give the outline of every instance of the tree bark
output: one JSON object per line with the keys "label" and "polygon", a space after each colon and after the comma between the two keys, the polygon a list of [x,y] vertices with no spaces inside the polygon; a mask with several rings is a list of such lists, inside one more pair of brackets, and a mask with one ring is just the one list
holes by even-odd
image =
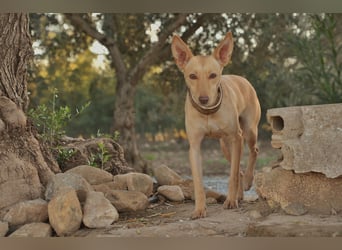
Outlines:
{"label": "tree bark", "polygon": [[31,38],[29,32],[29,20],[27,14],[0,14],[0,119],[0,190],[9,192],[2,192],[0,199],[0,209],[6,206],[24,199],[33,199],[39,197],[45,186],[53,175],[60,170],[50,151],[40,144],[35,137],[34,131],[26,117],[25,112],[28,107],[29,100],[27,92],[27,65],[33,54],[31,43]]}

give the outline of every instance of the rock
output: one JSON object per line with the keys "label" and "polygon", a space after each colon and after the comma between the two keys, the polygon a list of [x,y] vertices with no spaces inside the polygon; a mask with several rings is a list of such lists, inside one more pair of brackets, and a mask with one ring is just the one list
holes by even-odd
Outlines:
{"label": "rock", "polygon": [[298,216],[306,214],[308,212],[304,205],[299,203],[291,203],[289,204],[282,209],[287,213],[287,214],[292,215]]}
{"label": "rock", "polygon": [[70,173],[77,174],[83,177],[88,183],[92,185],[96,185],[104,183],[113,181],[113,175],[106,171],[102,170],[102,169],[86,165],[81,165],[66,171],[66,173]]}
{"label": "rock", "polygon": [[158,187],[157,192],[162,195],[168,199],[168,200],[173,201],[182,201],[185,199],[182,190],[179,186],[175,185],[165,185]]}
{"label": "rock", "polygon": [[6,235],[9,229],[9,225],[8,222],[6,222],[0,221],[0,237],[2,237]]}
{"label": "rock", "polygon": [[119,212],[130,211],[134,211],[143,210],[147,208],[149,204],[148,199],[143,193],[135,191],[117,190],[112,190],[108,192],[107,192],[105,196],[114,206]]}
{"label": "rock", "polygon": [[272,128],[272,139],[271,143],[273,147],[280,148],[284,159],[280,162],[280,166],[288,170],[293,170],[297,173],[319,172],[330,178],[335,178],[342,175],[341,161],[342,155],[342,104],[327,104],[325,105],[318,105],[290,107],[271,109],[267,111],[267,118]]}
{"label": "rock", "polygon": [[194,200],[194,188],[193,181],[191,179],[187,179],[178,184],[182,190],[183,194],[185,198],[185,199]]}
{"label": "rock", "polygon": [[35,199],[37,200],[24,201],[16,204],[10,207],[8,212],[4,216],[3,220],[8,222],[11,227],[30,223],[35,222],[46,222],[48,219],[48,203],[45,201],[41,199]]}
{"label": "rock", "polygon": [[207,199],[206,197],[206,204],[217,204],[217,200],[216,199],[212,197],[208,197]]}
{"label": "rock", "polygon": [[84,211],[83,221],[84,225],[90,228],[102,228],[110,226],[111,224],[119,219],[119,215],[115,207],[111,204],[109,200],[106,199],[103,193],[99,192],[90,192],[87,197],[84,207],[83,211]]}
{"label": "rock", "polygon": [[48,210],[49,220],[51,225],[56,232],[58,236],[67,236],[73,233],[79,229],[82,221],[82,209],[75,190],[74,190],[69,187],[62,191],[52,198],[48,205]]}
{"label": "rock", "polygon": [[0,188],[1,192],[0,199],[0,209],[7,207],[19,202],[26,200],[31,200],[39,198],[41,195],[43,188],[40,182],[37,170],[31,163],[19,159],[15,154],[8,152],[4,154],[0,154]]}
{"label": "rock", "polygon": [[92,187],[83,177],[73,173],[58,173],[60,174],[56,174],[48,184],[46,188],[45,197],[45,198],[48,202],[50,200],[63,189],[66,187],[70,187],[74,189],[77,193],[80,202],[84,202],[86,198],[87,193],[94,190],[93,189]]}
{"label": "rock", "polygon": [[31,223],[22,226],[17,230],[12,233],[9,237],[50,237],[52,234],[52,230],[50,225],[46,223]]}
{"label": "rock", "polygon": [[251,210],[250,212],[249,210],[248,216],[254,219],[258,219],[262,218],[262,216],[260,212],[256,210]]}
{"label": "rock", "polygon": [[256,190],[259,196],[267,200],[268,204],[279,204],[284,211],[289,211],[296,208],[297,212],[289,212],[293,214],[304,213],[306,210],[310,213],[329,214],[333,211],[342,211],[342,196],[340,195],[342,192],[342,177],[332,179],[326,177],[322,174],[316,173],[296,174],[292,171],[278,167],[269,172],[262,172],[255,175],[255,182]]}
{"label": "rock", "polygon": [[150,196],[152,194],[153,188],[153,179],[148,175],[140,173],[129,173],[125,174],[119,175],[114,176],[114,182],[118,188],[118,189],[123,190],[136,191],[144,193],[146,196]]}
{"label": "rock", "polygon": [[[191,179],[187,179],[178,184],[178,186],[180,186],[184,195],[185,199],[189,199],[194,200],[194,187],[193,182]],[[226,200],[226,196],[222,194],[210,189],[205,187],[206,197],[207,198],[212,198],[216,199],[217,202],[223,202]]]}
{"label": "rock", "polygon": [[221,202],[222,203],[226,200],[226,196],[213,190],[206,188],[205,187],[206,197],[209,198],[211,197],[217,200],[217,202]]}
{"label": "rock", "polygon": [[154,168],[153,171],[154,176],[156,179],[159,185],[176,185],[182,182],[184,182],[183,181],[182,177],[177,174],[177,173],[165,165],[163,164],[159,166]]}
{"label": "rock", "polygon": [[127,190],[127,186],[125,183],[124,187],[125,185],[124,189],[121,181],[120,183],[116,182],[112,181],[113,182],[109,182],[97,185],[93,185],[92,187],[93,187],[95,191],[104,193],[105,195],[108,191],[115,190]]}

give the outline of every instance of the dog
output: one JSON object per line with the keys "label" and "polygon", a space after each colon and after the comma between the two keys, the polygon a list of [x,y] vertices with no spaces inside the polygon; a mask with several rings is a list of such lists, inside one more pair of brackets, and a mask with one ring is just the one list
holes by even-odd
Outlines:
{"label": "dog", "polygon": [[[213,137],[219,139],[221,148],[225,157],[231,163],[230,178],[227,197],[223,205],[225,209],[238,208],[240,202],[243,198],[243,190],[249,190],[253,182],[256,159],[259,151],[257,146],[258,126],[261,114],[260,104],[255,90],[245,78],[235,75],[222,75],[223,68],[230,62],[234,44],[232,35],[229,31],[215,49],[211,55],[193,55],[191,50],[178,35],[173,35],[171,46],[172,54],[176,64],[184,76],[188,91],[186,96],[185,107],[185,126],[189,144],[189,157],[194,185],[195,203],[195,209],[190,218],[194,219],[206,217],[206,200],[204,188],[202,182],[202,167],[200,147],[204,137]],[[240,159],[242,155],[244,142],[249,146],[249,155],[248,164],[245,172],[240,171]]]}

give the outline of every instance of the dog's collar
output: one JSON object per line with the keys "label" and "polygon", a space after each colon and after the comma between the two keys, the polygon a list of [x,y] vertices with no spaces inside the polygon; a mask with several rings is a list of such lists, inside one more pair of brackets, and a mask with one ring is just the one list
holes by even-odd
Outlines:
{"label": "dog's collar", "polygon": [[209,115],[214,113],[217,112],[221,105],[223,96],[221,83],[219,83],[218,90],[218,94],[216,100],[216,101],[213,105],[209,106],[202,106],[197,103],[193,98],[193,97],[189,88],[188,87],[188,92],[192,106],[199,112],[206,115]]}

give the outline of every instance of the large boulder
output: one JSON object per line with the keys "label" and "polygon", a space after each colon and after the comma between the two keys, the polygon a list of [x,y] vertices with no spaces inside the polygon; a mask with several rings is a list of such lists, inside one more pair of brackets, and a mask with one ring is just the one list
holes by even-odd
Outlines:
{"label": "large boulder", "polygon": [[114,206],[119,212],[130,211],[134,211],[143,210],[147,208],[149,204],[148,198],[142,193],[137,191],[115,190],[111,190],[105,194],[105,196]]}
{"label": "large boulder", "polygon": [[113,181],[113,175],[106,171],[99,168],[86,165],[81,165],[66,171],[66,173],[70,173],[77,174],[83,177],[88,183],[92,185],[96,185],[104,183]]}
{"label": "large boulder", "polygon": [[183,178],[179,175],[173,170],[167,166],[163,164],[158,166],[153,169],[153,174],[157,181],[159,185],[176,185],[182,182],[183,182]]}
{"label": "large boulder", "polygon": [[45,198],[48,202],[50,200],[62,190],[63,190],[67,187],[70,187],[76,191],[79,198],[81,202],[85,201],[88,192],[93,191],[93,189],[91,185],[81,176],[73,173],[59,173],[54,176],[48,184],[46,188],[45,194]]}
{"label": "large boulder", "polygon": [[48,210],[49,220],[51,225],[56,232],[58,236],[66,236],[70,235],[79,229],[82,221],[83,215],[80,203],[77,196],[76,191],[69,187],[60,192],[55,196],[51,200],[48,205]]}
{"label": "large boulder", "polygon": [[297,173],[319,172],[330,178],[335,178],[342,175],[341,161],[342,157],[342,104],[327,104],[325,105],[317,105],[279,108],[271,109],[267,111],[267,117],[272,129],[272,139],[271,143],[273,147],[281,149],[283,156],[280,166],[288,170],[293,170]]}
{"label": "large boulder", "polygon": [[332,179],[327,177],[320,173],[313,173],[297,174],[290,170],[286,170],[280,167],[274,168],[265,168],[263,172],[256,174],[255,181],[256,190],[259,196],[267,200],[270,206],[275,207],[279,206],[286,212],[293,215],[300,215],[306,213],[330,214],[342,211],[342,177]]}
{"label": "large boulder", "polygon": [[153,180],[149,175],[141,173],[126,173],[128,174],[123,174],[114,176],[114,178],[113,182],[116,183],[117,189],[123,190],[136,191],[144,193],[146,196],[150,196],[152,194],[153,188]]}
{"label": "large boulder", "polygon": [[45,237],[50,237],[52,234],[52,229],[50,225],[46,223],[30,223],[22,226],[11,234],[9,237],[40,237],[38,238]]}
{"label": "large boulder", "polygon": [[33,200],[20,202],[10,207],[8,212],[4,216],[3,220],[8,222],[11,227],[36,222],[46,222],[48,219],[48,212],[47,210],[48,204],[45,200],[39,199],[35,199],[37,200]]}
{"label": "large boulder", "polygon": [[171,201],[183,201],[185,198],[181,188],[177,185],[165,185],[158,187],[157,192],[162,195],[166,198]]}
{"label": "large boulder", "polygon": [[84,225],[90,228],[104,228],[110,226],[111,224],[119,219],[119,215],[115,207],[111,204],[109,200],[107,200],[102,192],[90,192],[87,197],[84,207],[83,211],[84,211],[83,221]]}

